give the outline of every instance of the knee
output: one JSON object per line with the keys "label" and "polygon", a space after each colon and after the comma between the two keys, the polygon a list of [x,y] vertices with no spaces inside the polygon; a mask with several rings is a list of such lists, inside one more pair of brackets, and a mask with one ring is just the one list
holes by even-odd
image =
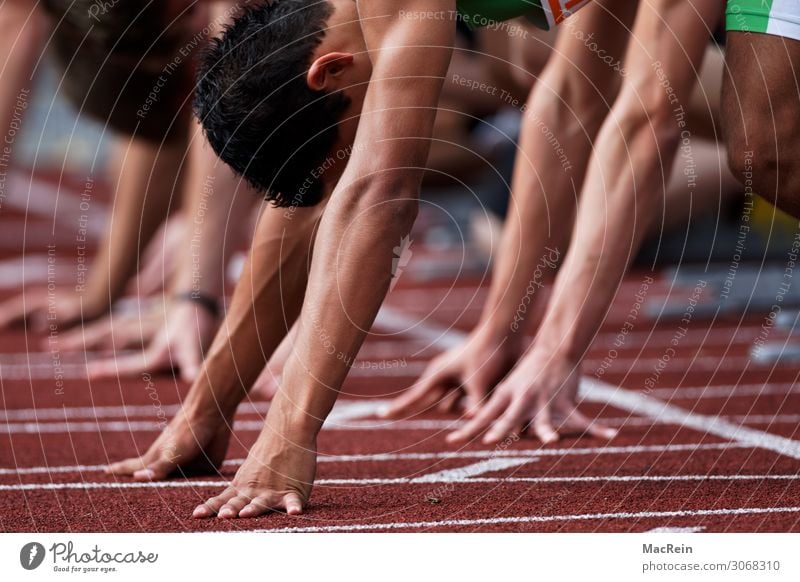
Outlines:
{"label": "knee", "polygon": [[772,119],[764,117],[763,124],[759,123],[750,126],[759,128],[745,135],[744,132],[729,132],[727,138],[728,163],[732,172],[742,184],[746,194],[757,194],[783,210],[800,218],[800,161],[793,154],[800,146],[798,137],[794,130],[789,128],[779,128],[773,133],[770,129],[775,127]]}
{"label": "knee", "polygon": [[[726,140],[726,144],[728,164],[731,171],[738,180],[744,185],[753,185],[754,173],[754,160],[758,159],[760,163],[765,164],[765,157],[755,155],[756,145],[745,140],[743,136],[739,134],[729,134]],[[762,175],[762,168],[759,168],[758,175]],[[763,148],[758,148],[761,153]]]}

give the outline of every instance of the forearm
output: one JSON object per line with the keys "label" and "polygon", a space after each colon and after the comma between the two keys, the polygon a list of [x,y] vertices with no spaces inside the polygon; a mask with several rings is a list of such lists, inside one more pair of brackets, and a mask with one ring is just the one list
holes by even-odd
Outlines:
{"label": "forearm", "polygon": [[663,169],[672,167],[676,152],[677,134],[663,123],[664,131],[660,136],[646,120],[636,124],[616,128],[616,122],[607,123],[600,135],[596,156],[591,163],[568,255],[558,276],[539,338],[539,345],[574,361],[580,360],[590,345],[605,316],[627,268],[637,252],[654,216],[663,204],[664,183],[670,174]]}
{"label": "forearm", "polygon": [[374,64],[353,149],[353,155],[332,196],[330,207],[322,222],[314,254],[307,297],[299,323],[296,349],[285,367],[284,382],[267,419],[273,429],[300,439],[314,439],[333,405],[349,369],[389,289],[393,250],[409,232],[417,212],[417,199],[423,171],[430,149],[430,140],[443,80],[449,65],[455,34],[453,22],[430,20],[415,23],[401,16],[403,10],[454,10],[455,0],[404,0],[371,0],[359,3],[359,12],[368,49]]}
{"label": "forearm", "polygon": [[191,149],[190,172],[181,211],[185,214],[186,225],[183,243],[175,251],[178,256],[178,269],[171,283],[171,289],[174,294],[195,293],[219,299],[223,296],[227,265],[233,253],[245,240],[250,233],[242,226],[248,223],[248,217],[254,210],[259,198],[246,184],[221,162],[199,132],[195,134]]}
{"label": "forearm", "polygon": [[[583,184],[594,141],[608,113],[608,103],[613,102],[619,90],[619,72],[585,47],[585,38],[591,38],[611,62],[622,63],[627,46],[628,28],[635,16],[635,2],[623,7],[617,1],[599,0],[586,8],[579,19],[570,22],[569,30],[560,35],[544,71],[534,88],[524,111],[522,131],[512,187],[513,196],[489,298],[482,319],[482,327],[495,342],[507,337],[518,344],[526,322],[539,298],[543,284],[565,253],[575,219],[575,209]],[[526,52],[537,52],[530,44]]]}
{"label": "forearm", "polygon": [[279,415],[283,419],[291,419],[284,429],[293,434],[308,436],[316,434],[333,406],[339,390],[388,291],[392,275],[392,261],[394,248],[409,232],[416,214],[416,192],[395,201],[373,205],[368,194],[358,198],[359,202],[353,205],[346,201],[331,208],[322,221],[315,250],[306,302],[299,323],[295,348],[287,363],[284,374],[284,385],[274,403],[287,414]]}
{"label": "forearm", "polygon": [[185,164],[185,143],[165,144],[154,144],[139,140],[120,142],[116,147],[118,174],[115,186],[116,190],[109,227],[94,262],[84,296],[84,302],[100,312],[106,310],[123,294],[129,279],[135,274],[138,268],[140,255],[161,223],[166,219],[175,192],[180,190],[180,173]]}
{"label": "forearm", "polygon": [[316,208],[294,209],[292,214],[283,209],[270,207],[264,210],[257,227],[250,254],[236,288],[224,322],[210,349],[198,378],[190,392],[188,406],[202,414],[220,414],[231,417],[239,403],[247,394],[271,355],[279,345],[299,314],[307,281],[307,265],[313,242],[314,228],[323,209],[322,205]]}
{"label": "forearm", "polygon": [[598,137],[584,187],[568,255],[559,274],[535,347],[577,362],[583,357],[600,327],[628,265],[635,256],[655,214],[664,207],[664,193],[675,158],[678,141],[692,136],[686,130],[686,108],[705,54],[707,30],[714,27],[724,4],[721,0],[656,0],[650,5],[640,5],[625,65],[629,73],[619,96]]}
{"label": "forearm", "polygon": [[0,76],[0,119],[4,136],[21,102],[24,107],[28,108],[34,68],[41,55],[46,38],[47,19],[32,1],[11,1],[4,3],[0,9],[0,52],[3,56],[3,64]]}
{"label": "forearm", "polygon": [[[591,154],[591,140],[599,127],[602,113],[582,109],[583,119],[570,114],[568,105],[552,97],[549,81],[546,75],[539,88],[532,93],[523,122],[520,146],[512,187],[512,200],[507,217],[489,294],[478,328],[479,333],[486,334],[495,341],[507,340],[519,344],[527,321],[542,292],[543,285],[554,272],[564,253],[571,232],[577,200],[574,191],[580,189],[585,167]],[[542,131],[542,127],[548,128],[552,133]]]}

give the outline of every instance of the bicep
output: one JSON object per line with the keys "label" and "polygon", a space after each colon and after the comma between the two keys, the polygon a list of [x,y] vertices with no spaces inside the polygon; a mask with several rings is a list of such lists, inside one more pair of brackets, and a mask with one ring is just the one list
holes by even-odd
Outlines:
{"label": "bicep", "polygon": [[[455,37],[454,0],[391,2],[371,0],[359,5],[366,43],[373,65],[373,72],[367,92],[354,148],[354,158],[360,161],[359,167],[363,170],[384,171],[398,168],[421,169],[426,163],[438,102],[451,57]],[[425,10],[447,14],[446,18],[417,20],[408,18],[404,15],[424,6]]]}

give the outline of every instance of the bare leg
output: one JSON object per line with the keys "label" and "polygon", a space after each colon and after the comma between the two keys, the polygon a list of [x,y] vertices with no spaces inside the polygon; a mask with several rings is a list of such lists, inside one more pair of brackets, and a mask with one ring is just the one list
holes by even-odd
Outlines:
{"label": "bare leg", "polygon": [[723,85],[724,134],[727,142],[731,168],[740,181],[749,183],[753,191],[795,217],[800,218],[800,83],[797,78],[800,67],[800,42],[772,35],[740,32],[730,32],[728,37],[725,75]]}

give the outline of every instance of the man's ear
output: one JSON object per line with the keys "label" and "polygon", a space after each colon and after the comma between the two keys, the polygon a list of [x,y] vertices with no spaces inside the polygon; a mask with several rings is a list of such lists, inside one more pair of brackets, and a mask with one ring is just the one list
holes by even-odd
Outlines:
{"label": "man's ear", "polygon": [[353,63],[354,57],[351,53],[333,52],[319,57],[310,66],[307,76],[307,84],[312,90],[319,91],[329,91],[335,89],[336,79]]}

